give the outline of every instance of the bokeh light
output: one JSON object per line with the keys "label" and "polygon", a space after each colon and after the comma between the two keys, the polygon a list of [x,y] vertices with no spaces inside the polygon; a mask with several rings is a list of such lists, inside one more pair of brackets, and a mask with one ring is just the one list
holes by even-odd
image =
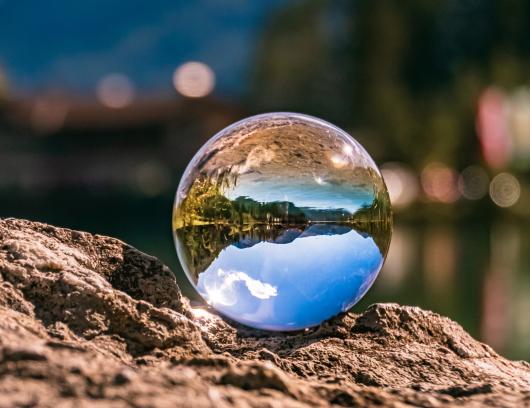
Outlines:
{"label": "bokeh light", "polygon": [[484,317],[481,324],[482,337],[491,345],[496,348],[502,348],[509,342],[508,329],[510,322],[506,317],[515,312],[510,301],[514,294],[514,272],[520,268],[521,242],[520,230],[511,223],[498,223],[492,225],[490,240],[491,251],[488,269],[483,287],[483,301],[482,305]]}
{"label": "bokeh light", "polygon": [[104,106],[111,108],[122,108],[131,104],[134,98],[135,94],[134,86],[130,79],[125,74],[114,73],[106,76],[99,81],[96,89],[96,93],[99,100]]}
{"label": "bokeh light", "polygon": [[212,69],[204,63],[191,61],[183,64],[176,69],[173,76],[173,83],[176,90],[184,96],[192,98],[198,98],[206,96],[211,93],[215,85],[215,75]]}
{"label": "bokeh light", "polygon": [[30,118],[31,125],[37,135],[44,135],[56,132],[62,128],[69,109],[69,103],[63,100],[56,98],[40,98],[34,102],[31,109]]}
{"label": "bokeh light", "polygon": [[135,174],[136,187],[144,194],[148,196],[155,196],[162,193],[170,187],[170,174],[166,167],[161,163],[154,161],[147,161],[138,167]]}
{"label": "bokeh light", "polygon": [[390,162],[381,166],[381,172],[388,189],[391,202],[394,207],[399,208],[406,207],[416,200],[419,190],[419,186],[418,179],[413,170],[404,164],[394,162]]}
{"label": "bokeh light", "polygon": [[530,164],[530,89],[523,85],[516,90],[510,99],[509,120],[509,126],[513,147],[513,159],[517,161],[520,168],[521,167],[528,168]]}
{"label": "bokeh light", "polygon": [[476,165],[472,165],[465,168],[461,173],[458,179],[458,188],[462,196],[470,200],[477,200],[483,198],[488,193],[489,183],[489,178],[485,169]]}
{"label": "bokeh light", "polygon": [[396,292],[403,283],[414,268],[414,264],[416,263],[420,256],[417,249],[415,231],[409,228],[396,225],[393,230],[392,238],[384,268],[378,283],[386,291],[390,293]]}
{"label": "bokeh light", "polygon": [[490,186],[490,196],[493,202],[500,207],[509,207],[514,205],[519,199],[521,192],[521,190],[519,182],[515,176],[509,173],[500,173],[492,179]]}
{"label": "bokeh light", "polygon": [[476,125],[484,159],[491,168],[501,168],[507,164],[510,158],[511,151],[507,123],[507,119],[508,105],[504,93],[500,90],[496,88],[487,88],[479,98]]}
{"label": "bokeh light", "polygon": [[421,183],[424,191],[430,200],[438,201],[445,203],[451,203],[456,201],[460,197],[460,193],[457,188],[457,181],[458,179],[456,171],[444,164],[435,162],[426,166],[421,173]]}
{"label": "bokeh light", "polygon": [[455,235],[452,230],[453,226],[441,224],[443,225],[434,224],[430,226],[427,232],[429,239],[425,241],[423,249],[424,253],[423,257],[425,276],[425,284],[430,296],[446,297],[451,291],[451,287],[455,278],[457,258],[457,249]]}

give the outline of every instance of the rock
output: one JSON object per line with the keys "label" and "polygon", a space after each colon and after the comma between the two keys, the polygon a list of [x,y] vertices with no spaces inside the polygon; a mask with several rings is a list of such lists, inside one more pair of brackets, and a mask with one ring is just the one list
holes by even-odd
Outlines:
{"label": "rock", "polygon": [[259,332],[224,320],[206,308],[192,308],[181,294],[171,271],[157,260],[115,239],[22,220],[0,219],[0,407],[102,406],[107,407],[229,407],[425,406],[530,406],[530,363],[505,360],[487,346],[473,339],[455,322],[428,311],[394,304],[375,304],[359,315],[348,313],[324,323],[315,329],[289,334]]}

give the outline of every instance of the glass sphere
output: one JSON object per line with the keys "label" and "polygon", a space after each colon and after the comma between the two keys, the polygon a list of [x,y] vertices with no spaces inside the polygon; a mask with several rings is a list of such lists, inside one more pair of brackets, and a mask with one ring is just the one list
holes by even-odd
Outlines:
{"label": "glass sphere", "polygon": [[255,328],[282,331],[297,330],[313,326],[352,307],[370,288],[383,264],[391,238],[392,218],[388,192],[377,166],[362,146],[344,131],[325,121],[305,115],[292,113],[270,113],[247,118],[224,129],[207,142],[194,157],[186,169],[177,190],[173,215],[173,230],[178,256],[189,279],[202,297],[222,314],[238,322]]}

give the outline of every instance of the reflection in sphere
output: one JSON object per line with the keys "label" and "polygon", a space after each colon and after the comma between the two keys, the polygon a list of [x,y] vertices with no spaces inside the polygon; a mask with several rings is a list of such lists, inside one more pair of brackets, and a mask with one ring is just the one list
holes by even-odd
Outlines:
{"label": "reflection in sphere", "polygon": [[391,238],[391,211],[388,193],[380,173],[370,156],[356,141],[343,131],[324,121],[304,115],[288,113],[275,113],[251,117],[224,129],[204,145],[188,165],[177,190],[173,216],[173,228],[178,255],[188,277],[202,297],[225,316],[252,327],[273,330],[295,330],[313,326],[353,306],[370,288],[383,264]]}

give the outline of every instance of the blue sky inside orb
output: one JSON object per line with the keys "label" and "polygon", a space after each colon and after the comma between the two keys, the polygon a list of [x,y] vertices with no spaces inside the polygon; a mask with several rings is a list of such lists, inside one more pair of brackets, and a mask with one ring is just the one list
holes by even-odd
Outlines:
{"label": "blue sky inside orb", "polygon": [[[199,274],[197,286],[200,294],[213,306],[222,313],[240,322],[256,328],[275,330],[294,330],[317,325],[326,319],[348,309],[364,295],[375,279],[383,263],[383,257],[371,236],[364,236],[351,229],[344,233],[332,233],[333,226],[317,224],[306,229],[301,236],[288,243],[260,242],[252,246],[240,248],[236,244],[226,247],[205,271]],[[314,236],[311,228],[316,228]]]}

